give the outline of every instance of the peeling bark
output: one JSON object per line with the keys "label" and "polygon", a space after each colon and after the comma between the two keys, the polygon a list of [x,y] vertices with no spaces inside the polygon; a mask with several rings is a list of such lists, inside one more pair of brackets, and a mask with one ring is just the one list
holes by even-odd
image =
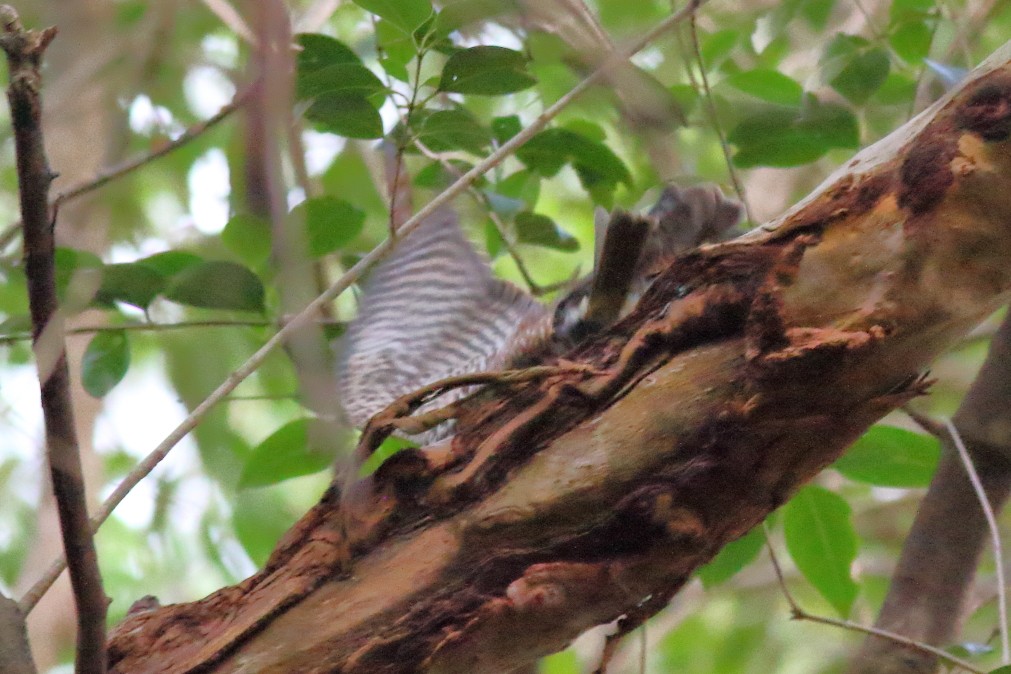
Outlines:
{"label": "peeling bark", "polygon": [[[110,640],[110,661],[115,672],[508,672],[562,647],[589,627],[623,618],[619,626],[628,630],[660,609],[696,569],[727,543],[748,531],[833,460],[874,421],[927,388],[919,373],[930,360],[1011,296],[1011,137],[1011,49],[1009,44],[944,100],[883,141],[864,151],[786,215],[745,237],[682,255],[664,272],[630,316],[565,359],[587,366],[537,380],[490,385],[454,407],[459,433],[444,444],[398,454],[379,470],[359,521],[342,517],[334,489],[291,530],[261,573],[196,603],[132,611]],[[364,452],[390,430],[390,420],[379,418],[363,435]]]}

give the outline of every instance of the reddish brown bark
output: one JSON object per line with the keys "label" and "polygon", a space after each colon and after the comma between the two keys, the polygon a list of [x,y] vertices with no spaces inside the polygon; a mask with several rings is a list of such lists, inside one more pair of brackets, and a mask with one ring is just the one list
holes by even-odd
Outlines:
{"label": "reddish brown bark", "polygon": [[[447,444],[399,454],[376,474],[374,491],[360,507],[367,517],[350,522],[340,513],[336,493],[329,493],[283,540],[265,569],[254,577],[193,604],[135,611],[119,626],[109,645],[115,672],[508,672],[564,646],[586,628],[622,617],[628,629],[657,610],[718,548],[749,530],[840,454],[867,426],[926,387],[918,374],[930,359],[1007,299],[1011,290],[1011,236],[1011,55],[1004,51],[927,114],[860,155],[779,221],[738,240],[693,252],[674,261],[628,318],[566,358],[587,366],[541,379],[489,386],[455,410],[460,432]],[[394,421],[389,416],[373,423],[362,442],[378,441]]]}

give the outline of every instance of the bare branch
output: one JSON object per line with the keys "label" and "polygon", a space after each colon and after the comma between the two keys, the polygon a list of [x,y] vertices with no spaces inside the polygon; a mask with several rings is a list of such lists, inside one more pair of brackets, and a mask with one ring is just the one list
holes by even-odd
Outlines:
{"label": "bare branch", "polygon": [[939,659],[949,665],[959,667],[974,674],[987,674],[982,670],[978,669],[971,664],[936,647],[909,638],[899,634],[874,627],[870,627],[849,621],[810,614],[799,605],[786,584],[783,571],[769,537],[768,528],[765,529],[766,545],[779,587],[791,610],[791,619],[819,623],[882,638],[899,645],[923,652]]}
{"label": "bare branch", "polygon": [[44,50],[57,33],[54,27],[39,32],[23,29],[15,9],[3,4],[0,11],[3,28],[0,43],[7,55],[10,75],[8,94],[14,133],[22,221],[24,225],[24,256],[34,340],[33,345],[40,384],[46,439],[46,452],[77,611],[77,671],[100,674],[106,671],[105,624],[107,606],[87,511],[84,480],[74,422],[63,330],[63,317],[59,310],[56,291],[54,254],[55,241],[48,200],[49,187],[53,177],[45,154],[41,121],[41,63]]}
{"label": "bare branch", "polygon": [[956,448],[985,516],[990,532],[997,578],[999,633],[1001,641],[1002,663],[1007,664],[1011,658],[1011,649],[1009,649],[1008,630],[1007,602],[1000,530],[993,510],[973,462],[959,432],[951,420],[947,419],[944,424]]}

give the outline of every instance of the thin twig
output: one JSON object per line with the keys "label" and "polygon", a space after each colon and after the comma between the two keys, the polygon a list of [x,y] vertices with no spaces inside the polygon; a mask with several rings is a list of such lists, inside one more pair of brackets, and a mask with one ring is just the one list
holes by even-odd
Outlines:
{"label": "thin twig", "polygon": [[743,205],[748,220],[752,225],[756,223],[743,185],[734,166],[726,135],[719,120],[706,71],[706,65],[703,58],[697,28],[696,13],[692,12],[689,21],[689,27],[694,55],[699,67],[703,91],[711,122],[718,135],[730,178],[738,198]]}
{"label": "thin twig", "polygon": [[929,434],[939,439],[943,438],[947,433],[944,424],[935,420],[929,416],[914,409],[908,405],[904,405],[901,409],[922,429]]}
{"label": "thin twig", "polygon": [[1002,664],[1008,664],[1011,659],[1011,648],[1009,640],[1007,601],[1001,537],[995,514],[988,498],[977,471],[960,434],[951,419],[945,419],[944,424],[955,446],[984,513],[990,530],[992,541],[997,580],[998,610],[1002,656]]}
{"label": "thin twig", "polygon": [[[92,525],[96,530],[135,486],[154,469],[174,446],[193,429],[211,409],[257,369],[289,336],[309,322],[324,306],[346,290],[369,268],[391,252],[396,242],[388,237],[362,258],[324,292],[297,314],[203,401],[146,457],[121,482],[93,516]],[[577,98],[601,80],[611,68],[626,61],[658,37],[678,24],[707,0],[691,0],[683,9],[672,14],[632,43],[617,51],[571,90],[546,109],[528,126],[471,169],[412,216],[398,228],[397,241],[408,235],[437,210],[465,191],[475,180],[498,165],[543,129],[554,118]],[[38,602],[65,566],[65,559],[58,559],[19,602],[23,610],[28,610]]]}
{"label": "thin twig", "polygon": [[934,656],[949,665],[964,669],[972,674],[987,674],[982,670],[978,669],[966,661],[956,657],[939,648],[911,639],[900,634],[877,628],[863,625],[846,620],[837,619],[811,614],[800,607],[787,586],[784,575],[771,541],[767,524],[763,523],[766,545],[779,587],[790,608],[791,619],[823,624],[882,638]]}
{"label": "thin twig", "polygon": [[105,628],[107,605],[88,515],[82,466],[75,426],[64,335],[63,317],[58,305],[55,276],[55,240],[48,197],[50,185],[54,177],[45,154],[42,122],[41,81],[41,63],[46,47],[56,35],[55,27],[39,31],[25,30],[15,10],[7,5],[1,5],[0,16],[3,26],[0,45],[7,54],[10,83],[7,91],[14,136],[21,216],[24,227],[24,257],[33,335],[33,348],[40,385],[46,444],[46,456],[59,518],[64,552],[69,561],[70,577],[77,614],[76,671],[101,674],[106,671]]}
{"label": "thin twig", "polygon": [[149,153],[126,161],[102,171],[94,178],[84,181],[61,192],[57,197],[55,203],[60,205],[103,186],[114,180],[120,178],[189,143],[225,119],[248,101],[257,84],[252,85],[237,93],[229,103],[224,106],[213,116],[188,128],[178,137]]}

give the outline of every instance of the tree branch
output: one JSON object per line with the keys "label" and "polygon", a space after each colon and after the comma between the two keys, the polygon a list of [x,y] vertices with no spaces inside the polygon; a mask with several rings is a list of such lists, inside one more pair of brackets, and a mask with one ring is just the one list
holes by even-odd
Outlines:
{"label": "tree branch", "polygon": [[24,615],[15,601],[4,596],[0,596],[0,671],[9,674],[36,674],[37,671],[33,661],[28,641]]}
{"label": "tree branch", "polygon": [[734,241],[693,250],[671,263],[628,317],[563,358],[584,367],[538,380],[485,388],[453,405],[458,434],[442,444],[397,453],[375,472],[362,519],[347,523],[334,488],[283,539],[261,573],[198,602],[136,612],[118,627],[109,644],[115,672],[192,672],[283,671],[360,673],[364,672],[510,672],[566,645],[584,629],[623,617],[631,627],[651,614],[725,544],[748,531],[833,460],[874,421],[926,390],[921,368],[1011,297],[1011,236],[1011,42],[942,101],[881,142],[865,150],[784,216]]}
{"label": "tree branch", "polygon": [[0,44],[7,54],[10,76],[8,95],[14,133],[22,220],[24,228],[24,258],[33,328],[33,345],[41,388],[41,399],[45,425],[47,456],[77,610],[77,671],[100,674],[106,670],[105,639],[106,597],[103,590],[85,499],[85,488],[74,423],[63,331],[63,318],[59,312],[56,292],[53,224],[50,220],[48,193],[53,176],[46,159],[41,122],[41,60],[46,47],[56,34],[55,27],[38,32],[23,29],[15,9],[3,4],[0,11],[3,28]]}

